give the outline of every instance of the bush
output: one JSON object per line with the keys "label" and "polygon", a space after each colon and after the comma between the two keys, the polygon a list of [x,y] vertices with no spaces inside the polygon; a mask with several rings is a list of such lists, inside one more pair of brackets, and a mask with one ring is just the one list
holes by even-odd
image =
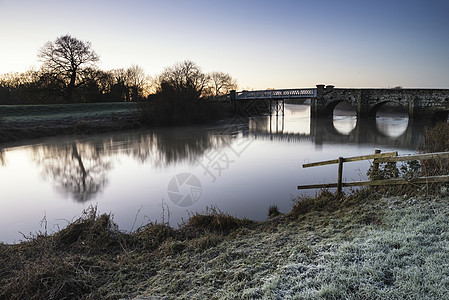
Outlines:
{"label": "bush", "polygon": [[209,122],[219,120],[225,118],[227,113],[226,109],[221,103],[211,103],[206,100],[198,98],[195,93],[184,90],[179,91],[168,85],[163,85],[160,92],[151,96],[147,102],[142,102],[139,109],[140,115],[140,120],[143,124],[152,125],[176,125],[195,124]]}
{"label": "bush", "polygon": [[[449,123],[439,123],[431,128],[425,128],[425,143],[420,150],[424,153],[445,152],[449,151]],[[425,160],[421,161],[422,169],[422,173],[426,176],[430,176],[445,175],[449,173],[449,159],[442,158],[440,159],[435,159]]]}
{"label": "bush", "polygon": [[[418,160],[404,162],[399,169],[395,162],[379,164],[377,171],[374,171],[372,165],[366,175],[373,180],[378,180],[400,178],[407,180],[411,180],[418,177],[423,177],[445,175],[449,174],[449,159],[445,158],[440,158],[436,159],[429,159],[417,161]],[[420,153],[428,153],[445,152],[449,151],[449,123],[440,123],[430,128],[426,127],[425,132],[425,143],[418,148]],[[375,189],[394,195],[413,194],[422,194],[424,189],[428,195],[439,191],[442,183],[428,183],[426,187],[420,185],[384,186],[380,186]]]}
{"label": "bush", "polygon": [[443,152],[449,151],[449,123],[445,123],[441,122],[430,128],[428,127],[425,128],[425,144],[420,147],[420,151],[424,153]]}

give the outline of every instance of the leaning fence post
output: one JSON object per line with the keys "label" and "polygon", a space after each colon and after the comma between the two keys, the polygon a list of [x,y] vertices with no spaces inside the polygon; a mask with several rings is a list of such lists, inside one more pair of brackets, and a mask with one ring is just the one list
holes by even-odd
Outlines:
{"label": "leaning fence post", "polygon": [[339,157],[338,160],[338,172],[337,189],[337,193],[341,193],[342,191],[342,181],[343,165],[344,159],[343,157]]}
{"label": "leaning fence post", "polygon": [[[370,178],[372,180],[377,180],[379,176],[378,175],[379,163],[376,162],[376,159],[373,160],[373,165],[372,172]],[[380,154],[381,152],[381,150],[377,149],[376,148],[374,154]]]}

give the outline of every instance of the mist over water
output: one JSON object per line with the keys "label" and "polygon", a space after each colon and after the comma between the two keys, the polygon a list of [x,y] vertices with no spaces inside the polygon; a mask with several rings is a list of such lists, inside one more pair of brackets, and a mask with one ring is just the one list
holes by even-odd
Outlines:
{"label": "mist over water", "polygon": [[[423,126],[399,114],[379,116],[374,120],[359,120],[352,113],[336,112],[332,119],[310,119],[310,105],[286,104],[284,117],[257,117],[246,120],[228,120],[215,125],[175,128],[165,128],[105,134],[82,137],[66,137],[42,139],[28,144],[4,145],[0,150],[0,180],[2,188],[0,219],[0,241],[9,243],[21,240],[26,235],[46,230],[50,233],[64,227],[90,205],[97,206],[100,213],[112,213],[121,230],[128,231],[133,230],[149,221],[168,222],[174,226],[188,218],[189,212],[201,212],[212,206],[236,216],[265,221],[269,205],[277,204],[281,212],[288,212],[292,205],[291,199],[303,194],[314,195],[317,191],[297,191],[297,185],[336,182],[337,167],[333,165],[306,169],[300,167],[304,163],[371,153],[376,149],[387,151],[397,150],[401,153],[414,153],[423,139]],[[344,175],[345,181],[364,180],[370,162],[345,163]]]}

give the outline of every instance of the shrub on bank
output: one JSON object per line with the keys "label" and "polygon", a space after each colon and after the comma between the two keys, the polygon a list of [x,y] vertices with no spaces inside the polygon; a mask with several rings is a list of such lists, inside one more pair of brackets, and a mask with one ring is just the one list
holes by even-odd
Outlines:
{"label": "shrub on bank", "polygon": [[[449,159],[445,158],[440,158],[436,159],[432,159],[408,161],[403,163],[398,166],[395,162],[384,163],[379,165],[377,170],[370,168],[367,173],[368,177],[377,180],[400,178],[410,180],[419,177],[437,176],[449,174]],[[420,153],[426,153],[445,152],[449,151],[449,123],[439,123],[433,127],[427,127],[425,130],[425,143],[418,148]],[[380,186],[374,189],[393,195],[402,195],[421,194],[424,192],[428,194],[438,194],[441,188],[448,183],[429,183],[425,185],[414,185],[384,186]]]}
{"label": "shrub on bank", "polygon": [[[426,153],[441,152],[445,152],[449,151],[449,123],[438,123],[435,127],[425,129],[425,144],[421,147],[420,151]],[[449,173],[449,159],[445,158],[437,159],[425,160],[421,161],[422,169],[422,173],[427,176],[445,175]]]}
{"label": "shrub on bank", "polygon": [[169,85],[163,85],[160,92],[151,96],[147,102],[140,103],[140,120],[143,124],[152,125],[162,125],[166,126],[177,125],[194,124],[210,122],[222,119],[227,116],[227,109],[224,104],[208,102],[207,100],[198,98],[196,94],[187,90],[177,90]]}

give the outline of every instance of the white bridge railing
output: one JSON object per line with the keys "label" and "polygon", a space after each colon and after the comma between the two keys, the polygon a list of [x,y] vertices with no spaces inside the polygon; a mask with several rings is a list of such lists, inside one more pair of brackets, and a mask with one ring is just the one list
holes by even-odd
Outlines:
{"label": "white bridge railing", "polygon": [[240,100],[251,99],[284,99],[307,98],[311,98],[316,97],[316,89],[285,89],[281,90],[269,90],[247,91],[235,92],[236,99]]}

